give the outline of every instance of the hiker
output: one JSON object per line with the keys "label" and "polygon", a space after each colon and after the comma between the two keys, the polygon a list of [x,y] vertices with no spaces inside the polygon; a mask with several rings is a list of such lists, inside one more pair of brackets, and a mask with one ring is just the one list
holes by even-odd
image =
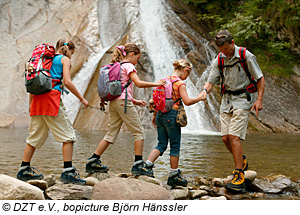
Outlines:
{"label": "hiker", "polygon": [[176,119],[179,108],[183,105],[181,99],[185,105],[189,106],[201,101],[205,100],[205,96],[200,94],[194,98],[190,98],[187,93],[186,84],[182,81],[187,79],[190,74],[192,70],[192,66],[185,58],[180,60],[175,60],[173,64],[174,68],[173,74],[167,78],[171,81],[172,85],[172,98],[173,102],[171,108],[168,112],[163,112],[160,110],[155,110],[153,114],[152,124],[157,128],[158,142],[157,146],[153,149],[148,158],[146,162],[146,168],[149,172],[148,176],[153,177],[153,171],[154,163],[158,157],[163,155],[168,145],[168,141],[170,141],[170,170],[168,179],[167,184],[173,187],[177,185],[183,186],[187,186],[187,180],[183,179],[181,172],[178,168],[180,150],[181,138],[181,126],[177,123]]}
{"label": "hiker", "polygon": [[[221,88],[222,100],[220,109],[221,131],[222,139],[227,149],[232,153],[234,160],[235,168],[232,181],[226,184],[226,188],[231,191],[244,192],[246,191],[244,180],[244,172],[248,166],[248,162],[246,157],[243,153],[242,146],[240,140],[245,140],[250,111],[255,110],[257,116],[263,105],[263,96],[265,85],[264,77],[254,55],[243,47],[239,47],[235,45],[233,38],[229,31],[225,30],[220,30],[217,34],[215,40],[217,47],[221,52],[218,56],[212,63],[212,67],[207,82],[204,86],[202,92],[205,96],[212,91],[213,85],[219,83],[221,77]],[[256,101],[254,91],[259,92]],[[257,81],[257,88],[255,87],[256,83],[253,80]]]}
{"label": "hiker", "polygon": [[[37,179],[43,179],[43,174],[37,174],[34,167],[30,166],[30,162],[35,151],[37,149],[41,148],[48,136],[49,130],[50,130],[56,141],[63,143],[62,149],[63,153],[64,167],[60,180],[65,183],[86,184],[86,181],[81,179],[78,172],[74,166],[72,166],[73,145],[76,141],[76,137],[75,132],[69,119],[65,108],[61,98],[62,88],[61,84],[57,84],[50,92],[38,95],[29,94],[29,102],[31,119],[30,120],[29,135],[26,141],[27,143],[25,149],[21,166],[17,174],[17,178],[24,181]],[[50,72],[52,79],[59,79],[63,78],[64,85],[75,95],[84,106],[84,108],[88,108],[88,102],[80,93],[72,82],[70,77],[71,57],[75,51],[75,45],[70,39],[60,39],[56,45],[56,53],[53,60]]]}
{"label": "hiker", "polygon": [[86,172],[90,173],[99,172],[107,172],[110,168],[101,164],[100,156],[102,155],[109,145],[115,143],[119,132],[123,123],[124,123],[133,136],[135,145],[135,159],[131,171],[133,175],[139,175],[148,174],[144,168],[144,162],[142,156],[143,152],[144,134],[142,126],[136,109],[133,105],[138,105],[142,107],[146,107],[146,102],[142,100],[137,100],[133,98],[133,83],[140,88],[146,88],[164,85],[166,81],[160,80],[154,83],[150,82],[141,81],[138,76],[135,67],[141,54],[140,50],[136,44],[130,43],[123,46],[117,46],[112,55],[111,63],[121,62],[121,82],[122,86],[125,86],[131,78],[132,81],[127,88],[127,95],[126,114],[124,110],[125,106],[126,93],[125,89],[120,96],[110,102],[109,107],[109,118],[108,131],[103,139],[99,144],[92,157],[88,158],[86,166]]}

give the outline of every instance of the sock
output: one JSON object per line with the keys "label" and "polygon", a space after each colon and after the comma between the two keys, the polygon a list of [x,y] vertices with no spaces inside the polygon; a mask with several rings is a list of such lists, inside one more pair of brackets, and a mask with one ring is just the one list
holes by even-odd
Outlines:
{"label": "sock", "polygon": [[141,160],[142,160],[142,155],[135,155],[135,162]]}
{"label": "sock", "polygon": [[98,155],[94,153],[91,158],[95,158],[100,159],[100,155]]}
{"label": "sock", "polygon": [[72,161],[64,161],[64,168],[67,168],[72,167]]}
{"label": "sock", "polygon": [[239,171],[241,172],[245,172],[241,169],[234,169]]}
{"label": "sock", "polygon": [[30,166],[30,162],[26,162],[22,161],[21,166],[21,167],[26,166]]}
{"label": "sock", "polygon": [[169,175],[171,176],[169,177],[171,177],[177,174],[178,172],[178,168],[176,169],[172,169],[171,167]]}
{"label": "sock", "polygon": [[153,164],[153,162],[152,162],[148,160],[145,162],[147,166],[152,166]]}

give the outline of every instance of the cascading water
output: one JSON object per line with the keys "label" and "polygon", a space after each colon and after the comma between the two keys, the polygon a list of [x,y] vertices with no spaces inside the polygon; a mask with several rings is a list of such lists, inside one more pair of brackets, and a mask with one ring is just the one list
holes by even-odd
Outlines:
{"label": "cascading water", "polygon": [[[163,78],[173,73],[173,63],[175,59],[187,58],[187,54],[185,54],[183,49],[175,41],[167,30],[168,25],[171,26],[181,25],[187,31],[195,38],[202,40],[202,44],[206,50],[207,64],[212,60],[212,56],[215,55],[213,50],[209,46],[208,42],[187,25],[179,18],[165,1],[157,0],[150,1],[140,1],[140,11],[141,17],[137,28],[142,34],[144,42],[146,45],[147,52],[151,60],[154,73],[156,80]],[[213,125],[207,122],[204,116],[204,103],[201,102],[191,106],[185,107],[188,117],[188,127],[183,128],[183,132],[208,133],[213,133],[210,131],[215,130]],[[192,71],[197,75],[192,76],[198,80],[193,82],[189,77],[186,81],[188,94],[191,98],[197,96],[204,84],[204,79],[198,76],[196,71]],[[178,32],[188,43],[190,51],[198,51],[194,44],[185,34]],[[172,30],[181,31],[173,27]],[[209,72],[206,70],[203,75]]]}
{"label": "cascading water", "polygon": [[[82,94],[85,92],[92,76],[99,62],[107,50],[119,41],[127,34],[130,42],[137,43],[147,54],[151,63],[151,69],[147,67],[147,71],[153,71],[155,81],[172,74],[173,70],[173,63],[175,59],[188,58],[189,51],[195,53],[202,57],[207,67],[215,54],[205,39],[186,24],[177,16],[166,1],[158,0],[145,1],[133,0],[120,2],[115,0],[111,1],[107,0],[100,0],[89,15],[89,27],[86,31],[87,38],[87,43],[91,46],[95,45],[99,47],[94,54],[92,54],[79,73],[73,79],[74,84],[79,88]],[[194,105],[185,107],[188,117],[188,126],[183,128],[183,132],[215,134],[216,128],[204,112],[204,103],[200,102]],[[191,76],[186,81],[188,93],[190,97],[194,97],[198,95],[204,83],[209,70],[203,72],[202,78],[194,69]],[[76,97],[68,95],[64,99],[70,118],[73,123],[76,118],[80,105]],[[170,29],[185,40],[188,45],[188,51],[183,49],[175,40],[169,29]],[[194,38],[200,39],[202,53],[198,54],[199,50],[192,40],[181,31],[182,29]],[[135,96],[140,99],[145,98],[145,91],[135,91],[139,93]],[[208,103],[210,107],[214,107],[208,98]],[[214,109],[211,112],[216,115],[218,111]],[[100,39],[95,36],[99,31]],[[149,125],[151,120],[149,119]]]}

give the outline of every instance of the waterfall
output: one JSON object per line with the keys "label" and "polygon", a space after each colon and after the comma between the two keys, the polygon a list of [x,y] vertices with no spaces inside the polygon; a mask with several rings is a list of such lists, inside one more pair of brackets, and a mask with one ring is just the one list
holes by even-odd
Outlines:
{"label": "waterfall", "polygon": [[[198,33],[180,19],[175,13],[169,5],[167,1],[161,0],[120,0],[99,0],[95,4],[93,9],[89,15],[89,26],[86,30],[86,42],[90,47],[99,47],[93,50],[92,54],[79,72],[72,80],[81,93],[84,94],[99,62],[106,52],[110,48],[126,35],[128,36],[128,40],[139,45],[147,55],[151,64],[149,71],[153,71],[154,82],[173,73],[173,64],[174,60],[184,58],[189,59],[189,51],[204,57],[201,59],[208,67],[201,77],[194,68],[192,74],[186,81],[188,95],[191,97],[197,96],[205,82],[209,72],[209,65],[215,54],[208,42]],[[205,106],[203,101],[191,106],[185,106],[188,118],[188,126],[182,129],[183,133],[212,134],[216,134],[216,128],[205,113]],[[75,96],[69,95],[63,98],[72,123],[76,118],[80,104]],[[188,53],[177,43],[174,37],[168,29],[172,29],[172,31],[184,39],[188,45]],[[201,43],[202,54],[200,54],[196,44],[185,34],[186,32]],[[217,115],[218,111],[212,107],[214,107],[208,98],[208,103],[214,115]],[[139,99],[145,98],[141,96]]]}
{"label": "waterfall", "polygon": [[[165,77],[173,73],[173,63],[175,59],[187,58],[187,57],[182,48],[175,41],[167,30],[167,25],[172,26],[180,25],[194,37],[202,41],[202,45],[205,47],[207,59],[207,65],[215,54],[205,39],[188,26],[179,18],[165,1],[157,0],[153,0],[151,1],[140,1],[140,13],[141,15],[139,24],[137,28],[142,34],[144,42],[146,45],[147,52],[151,60],[155,78],[157,80]],[[188,126],[182,129],[182,133],[203,133],[212,134],[215,129],[213,125],[207,122],[204,116],[204,102],[198,102],[200,103],[185,107],[188,118]],[[194,77],[197,81],[192,82],[189,77],[186,81],[188,95],[191,97],[197,96],[201,89],[204,83],[204,79],[195,74]],[[188,42],[190,51],[198,51],[193,43],[185,34],[178,32]],[[203,77],[210,71],[206,70]],[[196,74],[196,71],[191,72]],[[218,112],[215,109],[214,112]]]}

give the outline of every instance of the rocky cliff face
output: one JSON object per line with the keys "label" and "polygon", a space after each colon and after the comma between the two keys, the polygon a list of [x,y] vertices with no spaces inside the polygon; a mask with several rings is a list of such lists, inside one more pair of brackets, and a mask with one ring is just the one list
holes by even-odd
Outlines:
{"label": "rocky cliff face", "polygon": [[[91,106],[97,107],[99,102],[96,87],[100,66],[109,62],[111,53],[116,45],[131,42],[137,43],[143,52],[137,69],[142,80],[153,81],[163,77],[172,72],[172,62],[176,59],[184,57],[191,61],[194,67],[193,74],[188,82],[190,89],[189,95],[195,95],[203,84],[209,72],[209,63],[217,52],[202,35],[206,35],[206,27],[195,19],[196,15],[182,4],[171,1],[152,1],[150,6],[145,1],[131,0],[97,0],[75,0],[15,1],[5,0],[0,2],[0,50],[1,56],[0,61],[2,78],[0,82],[1,94],[0,117],[1,127],[13,124],[17,126],[26,126],[29,120],[28,111],[28,96],[25,91],[24,80],[21,76],[24,68],[24,64],[28,59],[35,45],[46,42],[55,44],[58,39],[65,37],[71,38],[76,43],[76,51],[72,59],[72,68],[73,80],[76,85],[89,101]],[[266,90],[264,100],[264,110],[260,112],[259,118],[251,115],[249,131],[289,132],[296,132],[300,130],[299,95],[299,74],[288,80],[274,78],[266,75]],[[98,108],[81,110],[76,99],[69,95],[63,98],[76,129],[107,129],[108,114],[100,112]],[[186,110],[191,119],[189,123],[197,122],[194,126],[207,127],[212,131],[218,131],[219,127],[218,110],[220,99],[217,86],[208,102],[200,104],[195,108]],[[150,114],[146,109],[138,108],[145,128],[150,128]],[[147,100],[150,98],[151,90],[135,88],[134,94],[138,98]]]}

